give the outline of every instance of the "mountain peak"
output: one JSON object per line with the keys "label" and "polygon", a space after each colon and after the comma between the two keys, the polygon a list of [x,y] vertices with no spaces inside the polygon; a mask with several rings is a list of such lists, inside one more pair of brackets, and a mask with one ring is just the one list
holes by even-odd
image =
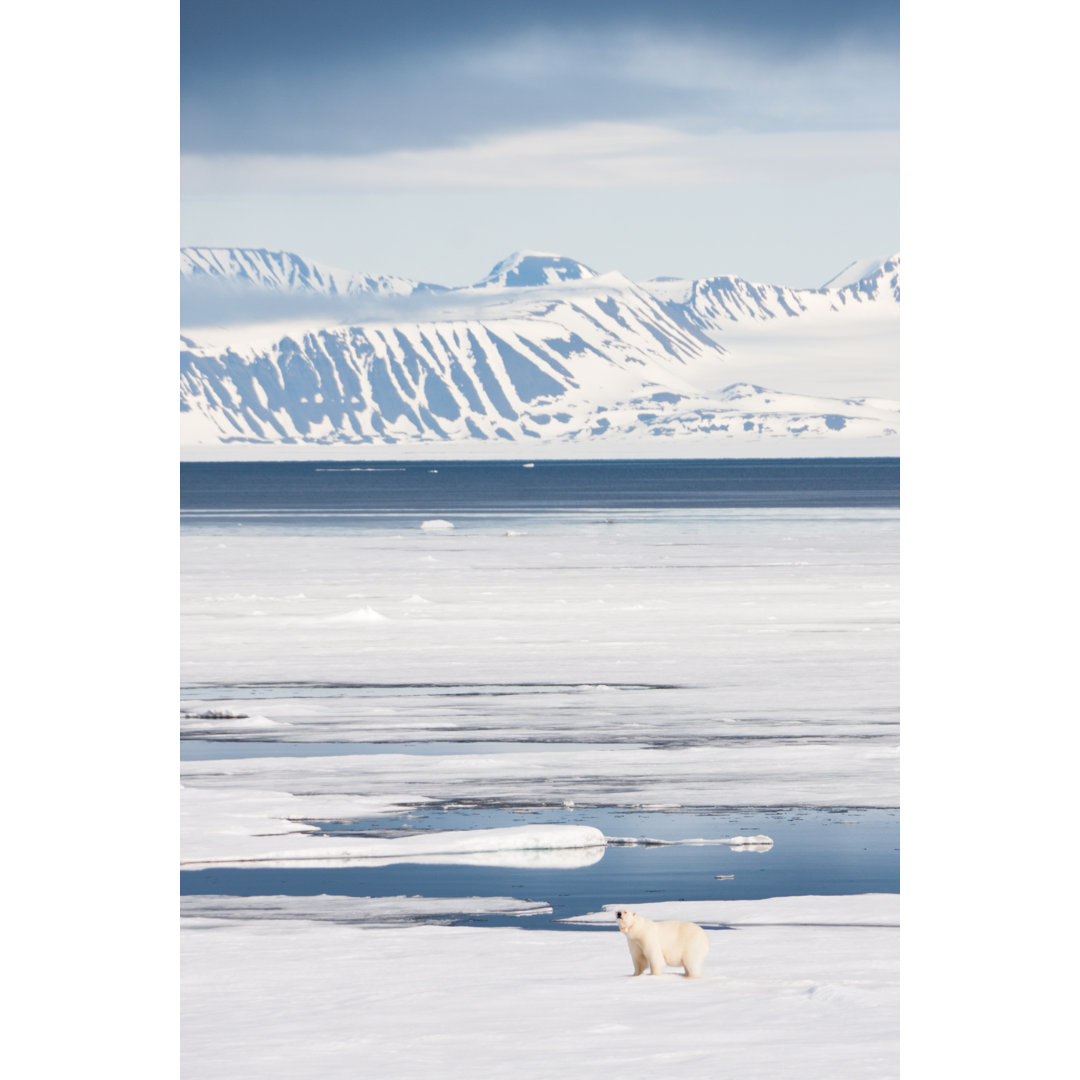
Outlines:
{"label": "mountain peak", "polygon": [[823,289],[836,290],[871,282],[898,271],[900,262],[900,254],[896,253],[889,256],[865,258],[853,262],[823,285]]}
{"label": "mountain peak", "polygon": [[577,260],[556,254],[529,250],[516,251],[496,265],[478,285],[483,287],[494,286],[526,287],[556,284],[560,282],[592,278],[597,276],[595,271]]}

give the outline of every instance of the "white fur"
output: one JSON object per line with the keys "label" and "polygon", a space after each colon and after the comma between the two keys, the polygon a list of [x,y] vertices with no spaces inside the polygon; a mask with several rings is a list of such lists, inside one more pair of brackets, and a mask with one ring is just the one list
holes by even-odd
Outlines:
{"label": "white fur", "polygon": [[616,913],[620,931],[626,935],[634,967],[634,975],[641,975],[648,966],[651,975],[663,974],[665,965],[683,967],[687,977],[701,977],[709,943],[707,935],[701,927],[693,923],[680,921],[653,921],[632,911],[621,910]]}

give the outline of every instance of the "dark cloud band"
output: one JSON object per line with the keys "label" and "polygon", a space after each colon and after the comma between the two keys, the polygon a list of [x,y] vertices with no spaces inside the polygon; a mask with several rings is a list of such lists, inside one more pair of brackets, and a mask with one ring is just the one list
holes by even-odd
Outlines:
{"label": "dark cloud band", "polygon": [[[687,128],[710,123],[756,130],[838,129],[889,126],[895,121],[890,59],[896,53],[897,3],[776,1],[768,5],[670,0],[661,7],[650,0],[548,0],[536,10],[488,0],[386,4],[359,0],[310,0],[302,5],[271,0],[184,0],[182,7],[182,125],[185,150],[204,153],[369,154],[387,150],[454,145],[482,136],[593,121],[647,121],[661,118]],[[759,107],[761,97],[777,102],[777,94],[663,77],[662,61],[635,58],[628,41],[683,42],[704,53],[714,44],[718,65],[725,55],[750,58],[781,73],[832,53],[859,53],[887,58],[877,86],[864,83],[859,94],[824,92],[807,112],[805,91],[792,95],[793,109]]]}

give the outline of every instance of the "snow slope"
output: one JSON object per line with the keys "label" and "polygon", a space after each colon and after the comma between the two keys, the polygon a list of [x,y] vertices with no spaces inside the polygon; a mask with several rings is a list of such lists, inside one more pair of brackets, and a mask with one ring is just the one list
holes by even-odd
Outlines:
{"label": "snow slope", "polygon": [[[322,268],[289,254],[239,249],[183,249],[181,274],[189,295],[181,355],[181,432],[184,446],[303,446],[363,449],[512,444],[532,456],[536,448],[570,446],[587,456],[615,444],[705,442],[725,454],[734,445],[832,445],[867,439],[880,443],[879,453],[894,453],[899,416],[895,398],[895,357],[880,346],[850,350],[841,376],[815,382],[817,361],[799,334],[835,341],[869,321],[896,339],[899,257],[858,264],[822,289],[800,290],[754,284],[734,277],[636,284],[617,272],[599,274],[573,259],[539,252],[515,252],[474,287],[449,289]],[[741,364],[732,329],[774,336],[787,332],[782,365]],[[770,388],[771,398],[746,392],[741,383]]]}

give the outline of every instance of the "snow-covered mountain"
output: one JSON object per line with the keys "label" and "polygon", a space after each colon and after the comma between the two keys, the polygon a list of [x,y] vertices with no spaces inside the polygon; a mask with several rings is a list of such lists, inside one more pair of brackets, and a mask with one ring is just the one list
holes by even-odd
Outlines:
{"label": "snow-covered mountain", "polygon": [[400,277],[349,272],[322,266],[288,252],[277,252],[261,249],[204,247],[186,247],[180,249],[181,263],[181,286],[206,285],[213,287],[248,287],[280,293],[303,293],[339,296],[369,293],[410,294],[418,288],[431,288]]}
{"label": "snow-covered mountain", "polygon": [[496,265],[488,275],[479,283],[478,287],[502,286],[529,287],[555,284],[565,281],[582,280],[598,276],[595,271],[576,260],[553,254],[529,251],[520,251],[514,253]]}
{"label": "snow-covered mountain", "polygon": [[616,272],[600,274],[570,257],[527,251],[506,258],[475,286],[451,289],[321,267],[289,253],[247,249],[189,248],[181,250],[181,279],[198,293],[181,338],[182,441],[188,446],[305,444],[328,447],[428,444],[517,443],[530,455],[541,445],[572,445],[592,454],[605,443],[697,438],[720,442],[712,452],[765,439],[819,440],[894,437],[898,418],[896,402],[877,396],[875,379],[841,381],[842,396],[819,393],[809,371],[791,386],[763,389],[771,370],[767,362],[746,373],[727,344],[737,327],[756,332],[780,324],[803,327],[841,330],[853,317],[894,326],[899,300],[899,256],[853,264],[823,288],[802,290],[756,284],[734,277],[635,283]]}
{"label": "snow-covered mountain", "polygon": [[891,296],[894,301],[900,302],[900,255],[890,257],[859,260],[851,264],[823,286],[825,290],[836,291],[845,301],[866,299],[875,300],[884,293]]}

